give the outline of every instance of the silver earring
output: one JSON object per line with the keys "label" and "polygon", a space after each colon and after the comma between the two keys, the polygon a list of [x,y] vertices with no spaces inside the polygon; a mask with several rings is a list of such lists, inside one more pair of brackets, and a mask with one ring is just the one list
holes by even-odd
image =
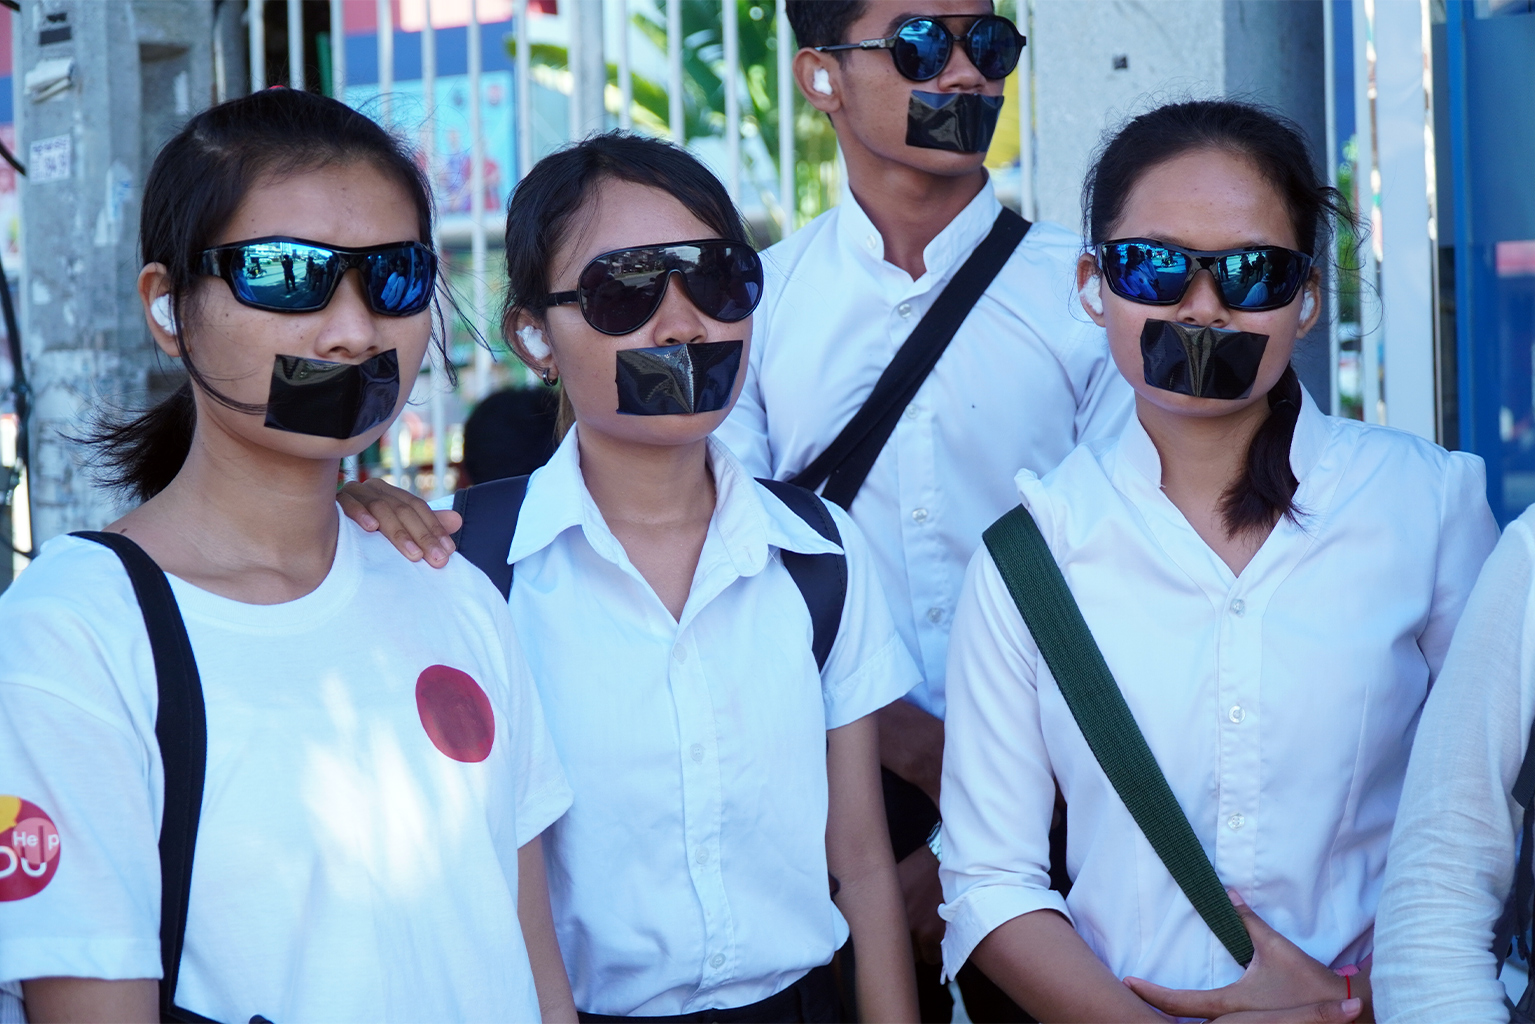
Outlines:
{"label": "silver earring", "polygon": [[540,374],[543,384],[547,387],[555,387],[559,382],[558,376],[552,376],[550,369],[546,367],[540,370]]}

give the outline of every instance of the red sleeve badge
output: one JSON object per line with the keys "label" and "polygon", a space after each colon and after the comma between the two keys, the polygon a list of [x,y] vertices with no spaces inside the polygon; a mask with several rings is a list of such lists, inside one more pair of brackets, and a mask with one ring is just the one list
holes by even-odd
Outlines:
{"label": "red sleeve badge", "polygon": [[58,868],[61,845],[59,833],[52,819],[38,806],[18,797],[0,794],[0,901],[14,901],[34,895],[48,885]]}

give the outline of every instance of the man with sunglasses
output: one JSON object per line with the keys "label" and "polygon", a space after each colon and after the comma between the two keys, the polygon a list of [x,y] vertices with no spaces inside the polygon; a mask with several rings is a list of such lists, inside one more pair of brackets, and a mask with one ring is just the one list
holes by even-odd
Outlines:
{"label": "man with sunglasses", "polygon": [[[740,401],[718,434],[754,474],[821,487],[828,459],[869,399],[907,341],[954,280],[979,276],[970,262],[1005,225],[983,162],[1007,76],[1017,65],[1025,38],[983,0],[788,0],[788,15],[801,47],[794,60],[795,79],[808,102],[831,118],[845,160],[848,178],[841,204],[765,253],[765,296],[755,315],[750,368]],[[1079,235],[1054,225],[1037,224],[1018,241],[973,305],[958,304],[959,327],[924,377],[919,369],[871,430],[884,444],[837,463],[822,494],[846,505],[869,538],[903,639],[924,673],[924,683],[879,714],[888,814],[916,945],[923,1020],[949,1020],[950,998],[938,979],[937,809],[943,746],[944,677],[949,625],[968,561],[986,527],[1018,502],[1012,479],[1021,466],[1044,474],[1080,442],[1118,433],[1131,406],[1131,392],[1112,366],[1103,332],[1073,312]],[[1030,1019],[971,965],[958,978],[972,1020]]]}

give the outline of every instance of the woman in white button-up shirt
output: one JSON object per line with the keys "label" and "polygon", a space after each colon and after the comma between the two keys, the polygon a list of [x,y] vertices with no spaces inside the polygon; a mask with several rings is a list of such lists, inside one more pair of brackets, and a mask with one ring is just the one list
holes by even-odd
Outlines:
{"label": "woman in white button-up shirt", "polygon": [[[952,631],[942,830],[946,972],[972,958],[1019,1003],[1044,1020],[1158,1020],[1152,1006],[1180,1016],[1212,1017],[1249,1009],[1269,1012],[1263,1019],[1352,1019],[1368,1012],[1368,955],[1386,851],[1416,720],[1479,567],[1498,536],[1485,500],[1482,462],[1404,433],[1324,415],[1299,385],[1288,359],[1317,316],[1319,273],[1301,258],[1295,278],[1220,284],[1210,268],[1241,278],[1262,259],[1283,262],[1327,251],[1333,195],[1317,181],[1299,130],[1249,106],[1193,102],[1160,109],[1135,120],[1104,150],[1086,191],[1092,249],[1079,265],[1085,311],[1107,328],[1115,362],[1136,391],[1136,414],[1118,439],[1081,446],[1045,478],[1021,471],[1018,491],[1043,533],[1160,767],[1255,941],[1257,957],[1244,973],[1180,891],[1098,765],[985,548],[974,557]],[[1227,400],[1153,386],[1141,339],[1148,319],[1268,336],[1248,393]],[[1243,263],[1148,263],[1173,281],[1110,273],[1115,255],[1164,256],[1242,252]],[[1069,896],[1050,890],[1048,838],[1058,787],[1066,802]],[[1333,973],[1366,962],[1350,981]]]}
{"label": "woman in white button-up shirt", "polygon": [[[828,505],[843,545],[825,539],[750,475],[711,435],[741,390],[752,306],[706,315],[721,292],[702,270],[666,274],[654,305],[643,300],[645,248],[708,238],[746,245],[740,218],[717,179],[685,151],[654,140],[617,134],[595,137],[545,159],[520,183],[508,211],[509,306],[502,326],[521,358],[547,380],[563,382],[561,421],[571,427],[549,463],[531,477],[507,559],[515,568],[509,600],[575,800],[570,811],[545,834],[551,898],[577,1006],[585,1019],[662,1018],[724,1009],[732,1020],[834,1020],[840,1011],[828,963],[852,933],[857,950],[857,1003],[862,1018],[881,1021],[915,1020],[916,1002],[906,925],[883,815],[874,712],[911,689],[919,675],[891,620],[864,537],[841,509]],[[615,389],[621,352],[740,340],[742,359],[720,407],[690,414],[627,414],[616,410],[645,396]],[[779,553],[827,554],[846,556],[847,585],[837,637],[820,671],[813,653],[810,611]],[[679,400],[693,402],[704,389],[682,386]],[[382,518],[397,496],[374,502]]]}

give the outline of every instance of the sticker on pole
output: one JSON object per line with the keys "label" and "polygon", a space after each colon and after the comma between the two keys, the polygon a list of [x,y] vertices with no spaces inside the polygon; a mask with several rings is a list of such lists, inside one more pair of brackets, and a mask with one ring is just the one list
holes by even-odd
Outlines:
{"label": "sticker on pole", "polygon": [[52,820],[41,808],[19,797],[0,794],[0,902],[20,900],[34,895],[47,886],[57,872],[61,846],[60,836]]}
{"label": "sticker on pole", "polygon": [[72,152],[71,135],[65,134],[31,142],[29,147],[28,178],[33,184],[67,180],[71,177],[72,165]]}

